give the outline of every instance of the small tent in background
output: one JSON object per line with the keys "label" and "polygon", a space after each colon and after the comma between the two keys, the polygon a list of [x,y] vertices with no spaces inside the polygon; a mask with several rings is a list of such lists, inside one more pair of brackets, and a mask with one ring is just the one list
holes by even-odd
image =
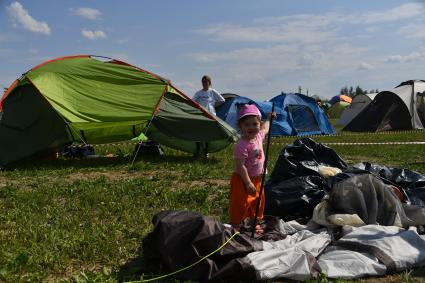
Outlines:
{"label": "small tent in background", "polygon": [[377,93],[371,93],[367,94],[358,94],[354,96],[350,105],[344,109],[339,119],[336,123],[336,125],[343,126],[347,125],[353,118],[357,115],[373,100]]}
{"label": "small tent in background", "polygon": [[168,81],[154,74],[124,62],[102,57],[79,55],[55,59],[38,65],[26,73],[12,84],[5,93],[0,103],[0,109],[4,112],[0,122],[0,167],[6,165],[37,153],[67,145],[73,142],[81,142],[93,144],[129,140],[144,133],[151,139],[167,146],[195,154],[201,146],[207,153],[221,150],[237,138],[237,133],[225,123],[209,113],[176,88]]}
{"label": "small tent in background", "polygon": [[334,134],[335,131],[329,122],[323,110],[319,107],[314,99],[301,94],[287,93],[283,93],[265,102],[253,100],[249,98],[241,96],[237,96],[227,97],[225,103],[218,107],[216,112],[219,117],[237,130],[237,114],[240,107],[245,104],[253,104],[258,107],[264,119],[266,119],[267,115],[272,109],[272,103],[275,103],[275,111],[278,117],[273,120],[272,130],[271,134],[273,137],[286,136],[321,135],[322,134]]}
{"label": "small tent in background", "polygon": [[342,112],[351,104],[349,103],[344,101],[340,101],[335,103],[330,107],[330,108],[326,110],[327,116],[331,119],[338,119],[340,116],[341,118]]}
{"label": "small tent in background", "polygon": [[390,91],[383,91],[378,93],[370,104],[368,105],[342,129],[345,131],[366,132],[373,132],[395,130],[423,129],[425,122],[425,103],[424,99],[425,91],[425,81],[421,80],[410,80],[402,83]]}
{"label": "small tent in background", "polygon": [[245,104],[255,104],[262,114],[263,118],[267,118],[267,113],[271,111],[271,102],[266,102],[256,101],[246,97],[234,94],[230,94],[226,93],[222,96],[227,100],[223,104],[216,108],[216,112],[217,116],[235,129],[238,130],[237,118],[237,114],[241,106]]}
{"label": "small tent in background", "polygon": [[335,129],[333,128],[325,114],[323,109],[318,106],[316,100],[303,94],[295,93],[282,93],[268,101],[275,103],[275,111],[278,117],[273,121],[272,136],[299,136],[310,135],[335,134]]}
{"label": "small tent in background", "polygon": [[344,95],[337,95],[333,97],[329,100],[330,105],[331,104],[332,105],[338,102],[342,102],[341,101],[345,102],[350,103],[352,102],[352,98],[348,96]]}

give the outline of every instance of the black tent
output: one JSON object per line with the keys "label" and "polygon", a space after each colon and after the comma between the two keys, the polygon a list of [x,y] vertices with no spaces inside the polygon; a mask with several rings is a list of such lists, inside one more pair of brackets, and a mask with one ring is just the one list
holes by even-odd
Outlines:
{"label": "black tent", "polygon": [[423,129],[425,122],[424,96],[425,92],[425,81],[421,80],[411,80],[402,83],[390,91],[383,91],[377,94],[373,101],[365,108],[343,128],[344,131],[365,132],[374,132],[394,130]]}

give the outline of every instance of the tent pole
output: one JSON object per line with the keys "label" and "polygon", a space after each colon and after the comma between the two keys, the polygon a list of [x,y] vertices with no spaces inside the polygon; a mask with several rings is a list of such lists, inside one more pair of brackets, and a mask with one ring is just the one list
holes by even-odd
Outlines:
{"label": "tent pole", "polygon": [[[137,150],[136,151],[134,155],[131,163],[129,168],[132,168],[137,157],[142,144],[142,142],[141,140],[138,144]],[[148,123],[148,124],[144,133],[145,137],[146,135],[148,130],[151,123],[154,118],[154,116],[152,116]]]}
{"label": "tent pole", "polygon": [[74,132],[83,143],[83,144],[87,145],[87,143],[85,139],[73,128],[72,127],[68,122],[69,121],[66,121],[63,117],[63,119],[65,123],[68,127],[70,130],[71,136],[73,136],[72,133],[73,130]]}
{"label": "tent pole", "polygon": [[[147,138],[147,135],[146,135],[151,124],[156,115],[159,111],[159,108],[163,98],[167,91],[168,87],[170,84],[170,82],[168,81],[164,88],[160,98],[159,99],[152,114],[151,119],[148,121],[144,134]],[[138,146],[135,154],[133,158],[129,168],[132,168],[136,159],[141,146],[141,141]]]}
{"label": "tent pole", "polygon": [[255,214],[253,221],[251,237],[252,238],[254,237],[256,228],[258,213],[259,213],[259,209],[261,202],[262,195],[266,176],[266,172],[268,160],[269,150],[271,138],[271,134],[273,118],[273,114],[275,106],[274,101],[272,104],[272,110],[269,119],[269,128],[267,137],[267,141],[265,154],[265,158],[263,166],[263,174],[262,176],[260,189],[259,196],[257,202]]}

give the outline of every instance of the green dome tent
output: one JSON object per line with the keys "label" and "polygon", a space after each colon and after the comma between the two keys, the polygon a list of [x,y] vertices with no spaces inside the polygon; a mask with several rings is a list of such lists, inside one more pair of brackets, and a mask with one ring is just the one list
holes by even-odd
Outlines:
{"label": "green dome tent", "polygon": [[38,65],[23,75],[7,89],[0,103],[0,109],[3,113],[0,123],[0,167],[10,163],[49,149],[62,147],[73,142],[81,142],[93,144],[129,140],[143,133],[151,139],[167,146],[191,153],[196,153],[201,147],[207,152],[219,151],[235,140],[237,135],[235,131],[224,122],[211,114],[184,94],[172,86],[170,82],[156,75],[121,61],[86,55],[78,55],[55,59]]}
{"label": "green dome tent", "polygon": [[336,119],[341,117],[342,113],[350,104],[350,103],[342,101],[334,103],[330,108],[328,108],[326,112],[329,118],[332,119]]}

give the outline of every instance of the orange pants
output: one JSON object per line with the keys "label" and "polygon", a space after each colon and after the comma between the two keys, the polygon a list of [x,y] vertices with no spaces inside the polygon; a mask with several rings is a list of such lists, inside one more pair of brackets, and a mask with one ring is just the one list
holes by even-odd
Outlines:
{"label": "orange pants", "polygon": [[[254,218],[260,190],[262,177],[251,177],[251,181],[257,189],[256,195],[248,195],[243,182],[239,174],[233,173],[231,178],[230,187],[231,185],[230,200],[230,206],[229,210],[230,218],[230,223],[233,225],[239,225],[244,219],[249,218]],[[259,220],[263,218],[265,200],[263,192],[257,218]]]}

